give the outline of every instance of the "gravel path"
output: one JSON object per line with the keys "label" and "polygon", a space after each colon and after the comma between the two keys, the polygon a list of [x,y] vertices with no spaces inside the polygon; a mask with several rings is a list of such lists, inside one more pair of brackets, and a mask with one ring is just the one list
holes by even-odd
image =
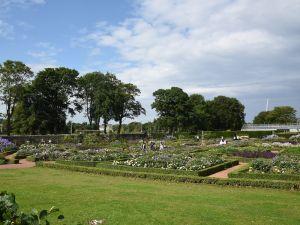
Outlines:
{"label": "gravel path", "polygon": [[[15,169],[30,168],[35,166],[35,162],[32,162],[25,159],[21,159],[19,162],[19,164],[8,164],[0,165],[0,169]],[[7,158],[8,159],[12,157],[12,155],[9,155],[4,158]]]}
{"label": "gravel path", "polygon": [[223,179],[228,178],[228,175],[229,173],[241,168],[242,167],[243,167],[248,163],[240,163],[240,164],[227,169],[216,173],[209,176],[210,177],[219,178]]}

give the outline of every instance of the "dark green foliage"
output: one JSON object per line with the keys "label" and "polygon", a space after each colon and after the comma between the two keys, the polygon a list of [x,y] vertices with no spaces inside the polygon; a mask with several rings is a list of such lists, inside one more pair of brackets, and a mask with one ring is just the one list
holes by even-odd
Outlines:
{"label": "dark green foliage", "polygon": [[67,113],[74,115],[77,110],[81,108],[76,99],[78,94],[77,89],[77,83],[78,71],[62,67],[60,68],[47,68],[39,72],[31,84],[24,89],[22,100],[18,103],[18,107],[15,114],[14,124],[15,132],[20,133],[42,134],[53,133],[66,133],[66,123]]}
{"label": "dark green foliage", "polygon": [[159,118],[155,122],[157,126],[168,132],[173,134],[175,131],[180,132],[184,131],[195,132],[202,130],[239,130],[244,123],[244,119],[245,115],[244,110],[244,106],[236,99],[223,96],[219,96],[210,101],[205,101],[202,95],[194,94],[190,96],[180,88],[176,87],[173,87],[169,89],[159,89],[153,93],[155,99],[151,106],[158,112]]}
{"label": "dark green foliage", "polygon": [[237,179],[231,178],[233,179],[218,179],[206,177],[190,176],[181,176],[172,174],[168,174],[146,173],[140,172],[124,171],[98,168],[77,166],[57,164],[52,164],[39,162],[37,165],[41,167],[53,168],[58,169],[63,169],[73,171],[104,175],[117,176],[129,177],[149,179],[156,180],[170,181],[177,182],[200,183],[209,184],[215,184],[227,186],[241,186],[260,187],[280,189],[296,190],[300,190],[300,182],[277,181],[265,180]]}
{"label": "dark green foliage", "polygon": [[[55,207],[52,207],[48,210],[42,210],[39,212],[35,209],[32,210],[32,212],[27,214],[19,211],[19,207],[17,203],[16,202],[15,195],[13,194],[9,194],[6,192],[1,192],[0,195],[0,224],[7,225],[45,225],[50,225],[50,223],[47,218],[51,215],[59,211],[59,209]],[[57,218],[58,221],[65,219],[63,215],[59,215]]]}
{"label": "dark green foliage", "polygon": [[210,175],[226,169],[237,165],[239,164],[239,161],[238,160],[234,160],[234,161],[225,162],[221,164],[220,164],[198,171],[198,175],[201,176],[208,176]]}
{"label": "dark green foliage", "polygon": [[159,116],[158,122],[161,126],[165,128],[171,133],[179,129],[183,129],[187,127],[189,122],[189,114],[192,110],[191,111],[191,106],[189,103],[189,98],[188,94],[184,92],[181,88],[176,87],[172,87],[169,89],[160,89],[154,92],[153,95],[155,99],[151,106],[155,109]]}
{"label": "dark green foliage", "polygon": [[287,106],[279,106],[270,111],[265,111],[261,112],[254,118],[253,123],[256,124],[279,124],[296,123],[297,121],[296,115],[296,111],[293,107]]}
{"label": "dark green foliage", "polygon": [[6,129],[7,135],[10,135],[11,129],[11,123],[12,117],[14,113],[17,102],[19,99],[22,92],[22,89],[27,82],[28,82],[29,78],[33,76],[33,71],[23,63],[18,61],[7,60],[1,65],[0,63],[0,94],[1,92],[0,100],[5,104],[6,108]]}
{"label": "dark green foliage", "polygon": [[219,97],[215,97],[212,101],[208,101],[207,104],[207,111],[209,115],[209,125],[208,127],[212,130],[240,130],[245,121],[244,122],[245,115],[244,110],[244,106],[235,98],[231,98],[223,96],[217,96]]}

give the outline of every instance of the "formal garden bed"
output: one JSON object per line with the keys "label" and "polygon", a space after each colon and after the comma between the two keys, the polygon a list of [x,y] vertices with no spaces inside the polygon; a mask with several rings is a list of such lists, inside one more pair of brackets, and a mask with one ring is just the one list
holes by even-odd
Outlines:
{"label": "formal garden bed", "polygon": [[[231,140],[225,145],[218,145],[219,140],[212,138],[203,142],[196,138],[167,138],[163,140],[150,140],[144,141],[138,140],[134,141],[120,140],[108,140],[98,136],[88,134],[82,138],[82,143],[66,143],[54,144],[50,141],[38,144],[31,144],[29,143],[21,145],[15,155],[15,159],[25,159],[38,162],[38,166],[66,169],[77,171],[109,175],[137,177],[200,183],[218,183],[239,186],[248,186],[271,187],[292,189],[296,189],[299,185],[299,177],[300,172],[299,167],[300,149],[299,144],[289,142],[291,137],[287,137],[281,142],[265,139],[253,138],[235,141]],[[248,163],[248,168],[239,171],[235,171],[229,174],[229,179],[225,179],[217,182],[213,179],[206,177],[239,164],[239,161]],[[160,150],[159,145],[163,141],[164,148]],[[44,161],[54,161],[57,163],[41,163]],[[145,149],[141,148],[144,143],[147,147]]]}

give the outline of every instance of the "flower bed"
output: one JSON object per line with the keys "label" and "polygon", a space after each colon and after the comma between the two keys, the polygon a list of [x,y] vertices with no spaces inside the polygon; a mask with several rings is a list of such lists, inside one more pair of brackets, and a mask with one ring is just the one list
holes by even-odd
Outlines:
{"label": "flower bed", "polygon": [[269,159],[274,158],[277,154],[272,152],[268,150],[269,151],[237,151],[233,153],[233,157],[234,156],[249,158],[265,158]]}
{"label": "flower bed", "polygon": [[249,173],[264,173],[285,174],[299,174],[300,172],[300,167],[299,158],[297,157],[287,156],[281,155],[283,156],[278,156],[274,158],[270,161],[271,160],[264,160],[260,159],[254,160],[251,164],[249,168]]}
{"label": "flower bed", "polygon": [[173,169],[184,170],[188,170],[195,171],[207,168],[224,162],[224,160],[220,157],[212,155],[204,156],[193,156],[186,154],[149,154],[145,155],[139,155],[128,160],[124,161],[114,161],[113,164],[116,165],[124,165],[136,167],[153,168]]}
{"label": "flower bed", "polygon": [[105,149],[95,149],[79,150],[65,146],[63,147],[58,145],[52,144],[45,144],[33,145],[28,144],[20,146],[20,147],[17,153],[16,158],[20,159],[21,158],[25,158],[29,156],[35,161],[52,161],[60,159],[61,160],[87,161],[103,161],[119,159],[127,159],[129,156],[129,154],[119,151],[112,151]]}

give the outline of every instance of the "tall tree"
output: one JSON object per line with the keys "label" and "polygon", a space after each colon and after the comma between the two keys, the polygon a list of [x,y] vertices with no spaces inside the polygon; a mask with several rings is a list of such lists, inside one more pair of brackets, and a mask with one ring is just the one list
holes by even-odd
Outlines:
{"label": "tall tree", "polygon": [[244,111],[244,106],[235,98],[231,98],[223,96],[218,96],[213,99],[213,100],[208,102],[207,105],[207,111],[209,115],[209,127],[210,129],[219,130],[226,130],[228,129],[233,130],[237,130],[241,129],[241,128],[244,123],[245,114]]}
{"label": "tall tree", "polygon": [[273,110],[265,112],[260,112],[254,119],[253,123],[258,124],[267,124],[276,123],[280,124],[295,123],[297,122],[296,114],[296,110],[292,107],[288,106],[277,106],[279,107],[275,107]]}
{"label": "tall tree", "polygon": [[142,106],[140,102],[135,99],[140,93],[140,91],[135,85],[128,83],[120,83],[116,88],[114,95],[113,114],[114,120],[118,122],[119,126],[118,127],[118,134],[120,134],[122,126],[123,120],[125,118],[133,119],[135,117],[146,113],[145,109]]}
{"label": "tall tree", "polygon": [[1,65],[0,63],[0,89],[1,95],[0,99],[2,100],[6,107],[6,129],[7,135],[10,135],[12,127],[11,126],[11,120],[14,113],[16,104],[20,95],[22,88],[29,80],[33,75],[33,73],[30,68],[23,63],[18,61],[7,60]]}
{"label": "tall tree", "polygon": [[203,96],[199,94],[191,94],[189,98],[189,103],[191,107],[190,118],[190,126],[189,124],[190,130],[196,131],[205,130],[207,129],[207,123],[208,115],[206,109],[206,102]]}
{"label": "tall tree", "polygon": [[[28,88],[20,103],[20,110],[16,116],[15,123],[18,124],[18,129],[31,131],[31,132],[40,134],[53,133],[62,133],[67,131],[66,123],[67,113],[74,115],[76,111],[80,110],[81,108],[77,101],[78,90],[77,89],[77,83],[78,71],[62,67],[60,68],[47,68],[39,72],[36,77]],[[26,123],[22,125],[19,118],[25,118],[30,115]],[[26,126],[28,127],[21,127]]]}
{"label": "tall tree", "polygon": [[158,123],[167,128],[170,134],[177,130],[187,127],[190,117],[189,113],[191,112],[191,108],[189,102],[189,98],[188,94],[184,92],[181,88],[173,87],[169,89],[160,89],[154,92],[153,95],[155,99],[151,106],[155,109],[159,116]]}
{"label": "tall tree", "polygon": [[95,129],[99,129],[100,119],[103,118],[104,127],[104,131],[106,134],[106,128],[108,123],[113,117],[114,92],[119,84],[121,83],[116,77],[115,75],[108,73],[104,74],[100,72],[92,72],[94,73],[89,73],[85,75],[79,79],[79,83],[81,91],[81,96],[84,102],[86,112],[90,125],[94,124]]}

